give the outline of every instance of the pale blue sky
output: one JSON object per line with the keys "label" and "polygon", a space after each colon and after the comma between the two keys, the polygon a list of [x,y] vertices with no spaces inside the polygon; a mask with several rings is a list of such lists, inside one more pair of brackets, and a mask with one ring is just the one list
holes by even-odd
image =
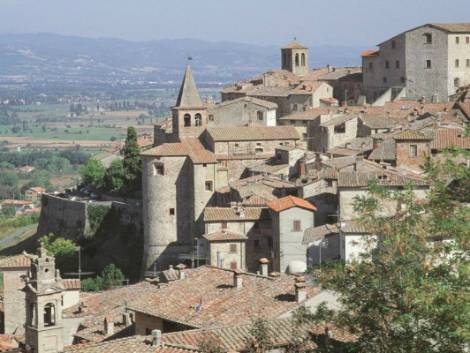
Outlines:
{"label": "pale blue sky", "polygon": [[247,0],[0,0],[0,33],[47,32],[93,37],[114,37],[135,40],[194,38],[217,41],[224,40],[258,44],[283,44],[295,36],[305,44],[366,45],[376,44],[396,33],[427,22],[470,22],[470,0]]}

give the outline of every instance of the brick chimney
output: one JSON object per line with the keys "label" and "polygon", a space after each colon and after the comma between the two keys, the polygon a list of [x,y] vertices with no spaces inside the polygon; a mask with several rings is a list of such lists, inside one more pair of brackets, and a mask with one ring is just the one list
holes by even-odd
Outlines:
{"label": "brick chimney", "polygon": [[186,272],[185,274],[186,265],[185,265],[181,263],[182,264],[177,265],[176,267],[179,272],[179,279],[181,280],[186,278]]}
{"label": "brick chimney", "polygon": [[233,287],[237,289],[241,289],[243,286],[243,279],[241,273],[241,271],[237,270],[233,270],[233,275],[234,273],[233,280],[234,280]]}
{"label": "brick chimney", "polygon": [[295,298],[297,303],[301,303],[307,299],[307,294],[305,280],[304,276],[300,276],[295,278]]}
{"label": "brick chimney", "polygon": [[104,332],[106,336],[112,336],[114,333],[114,322],[112,318],[110,316],[106,316],[104,320]]}
{"label": "brick chimney", "polygon": [[151,331],[152,339],[152,346],[156,347],[160,347],[161,345],[161,337],[162,333],[161,330],[155,329]]}
{"label": "brick chimney", "polygon": [[269,274],[269,265],[270,261],[266,258],[262,258],[259,260],[260,268],[260,272],[262,276],[268,276]]}

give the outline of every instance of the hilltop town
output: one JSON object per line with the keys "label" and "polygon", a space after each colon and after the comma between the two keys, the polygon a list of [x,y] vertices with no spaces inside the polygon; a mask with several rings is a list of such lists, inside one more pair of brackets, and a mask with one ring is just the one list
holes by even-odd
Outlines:
{"label": "hilltop town", "polygon": [[[295,39],[280,49],[279,67],[222,88],[219,102],[201,98],[196,74],[189,65],[183,70],[180,91],[168,117],[154,125],[153,141],[141,145],[141,190],[130,196],[97,195],[92,201],[78,190],[60,195],[32,189],[30,196],[41,208],[38,236],[56,235],[77,241],[96,231],[107,239],[93,244],[98,260],[111,256],[134,268],[130,282],[99,292],[82,292],[82,278],[60,272],[55,259],[42,245],[36,254],[25,252],[0,259],[3,284],[0,348],[6,351],[46,353],[156,352],[169,353],[200,352],[262,352],[248,348],[258,321],[272,337],[269,352],[319,352],[325,340],[339,352],[347,352],[347,346],[363,340],[364,333],[327,322],[296,321],[296,312],[327,307],[333,311],[345,304],[337,292],[320,284],[322,265],[343,264],[346,271],[380,246],[378,229],[364,221],[364,211],[357,204],[371,195],[371,188],[379,187],[384,194],[408,194],[413,205],[425,204],[434,189],[426,166],[450,158],[456,167],[470,168],[469,155],[448,154],[450,149],[470,152],[470,24],[426,24],[396,35],[379,44],[378,48],[360,53],[363,66],[310,68],[310,49]],[[394,219],[412,210],[403,206],[408,200],[379,203],[381,219]],[[465,185],[456,204],[468,206],[470,200]],[[98,207],[107,207],[109,218],[91,218]],[[429,234],[429,244],[446,243],[441,234]],[[459,180],[448,178],[446,187],[459,189]],[[313,338],[302,340],[302,348],[292,348],[299,335]],[[208,336],[217,343],[218,351],[206,348]],[[130,239],[123,236],[122,229],[132,229]]]}

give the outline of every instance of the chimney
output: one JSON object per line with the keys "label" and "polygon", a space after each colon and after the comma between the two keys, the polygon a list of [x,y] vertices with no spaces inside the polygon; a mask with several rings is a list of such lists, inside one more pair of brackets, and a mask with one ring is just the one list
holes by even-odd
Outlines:
{"label": "chimney", "polygon": [[104,332],[106,336],[112,336],[114,333],[114,322],[110,316],[106,316],[104,320]]}
{"label": "chimney", "polygon": [[160,347],[161,345],[161,334],[162,336],[161,330],[155,329],[151,331],[152,341],[152,346],[155,347]]}
{"label": "chimney", "polygon": [[176,267],[179,272],[179,279],[181,280],[186,278],[186,272],[185,274],[186,265],[185,265],[181,263],[182,264],[177,265]]}
{"label": "chimney", "polygon": [[305,158],[300,158],[298,162],[298,171],[299,177],[305,177],[306,173],[306,163]]}
{"label": "chimney", "polygon": [[131,314],[130,312],[127,312],[123,313],[123,323],[125,327],[127,327],[131,326],[133,322],[132,321]]}
{"label": "chimney", "polygon": [[300,276],[295,278],[295,298],[297,303],[301,303],[307,299],[307,294],[306,289],[305,278],[302,276]]}
{"label": "chimney", "polygon": [[260,266],[260,272],[262,276],[268,276],[269,272],[268,270],[270,261],[266,258],[262,258],[259,260]]}
{"label": "chimney", "polygon": [[243,286],[243,280],[241,275],[241,271],[237,270],[233,270],[234,275],[233,280],[234,278],[234,285],[233,283],[234,288],[239,289],[241,289]]}

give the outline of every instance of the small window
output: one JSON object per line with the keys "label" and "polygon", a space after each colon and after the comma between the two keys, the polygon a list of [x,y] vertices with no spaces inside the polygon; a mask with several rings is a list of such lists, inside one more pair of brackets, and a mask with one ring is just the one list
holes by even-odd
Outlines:
{"label": "small window", "polygon": [[190,127],[191,125],[191,115],[189,114],[185,114],[184,117],[184,126],[186,127]]}
{"label": "small window", "polygon": [[263,121],[264,118],[263,113],[262,111],[257,111],[257,120],[259,121]]}
{"label": "small window", "polygon": [[170,208],[169,210],[169,214],[172,216],[176,215],[175,214],[175,208]]}
{"label": "small window", "polygon": [[297,232],[301,231],[301,221],[299,220],[294,220],[293,223],[293,231],[296,232]]}
{"label": "small window", "polygon": [[205,184],[205,190],[208,191],[213,191],[213,182],[211,181],[206,181]]}
{"label": "small window", "polygon": [[373,68],[373,62],[370,62],[369,64],[369,68],[372,72]]}
{"label": "small window", "polygon": [[427,44],[431,44],[432,42],[432,34],[430,33],[425,33],[424,36],[424,43]]}
{"label": "small window", "polygon": [[230,244],[229,248],[229,252],[233,254],[237,253],[237,244]]}
{"label": "small window", "polygon": [[263,147],[256,147],[255,149],[255,153],[263,153],[264,151]]}
{"label": "small window", "polygon": [[202,164],[205,169],[207,166],[207,165],[208,164],[204,163]]}
{"label": "small window", "polygon": [[235,147],[239,147],[239,144],[237,143],[234,144]]}
{"label": "small window", "polygon": [[470,44],[470,38],[468,35],[466,38],[466,44]]}
{"label": "small window", "polygon": [[470,59],[466,59],[466,66],[467,68],[470,67]]}
{"label": "small window", "polygon": [[214,121],[214,115],[212,114],[210,114],[208,118],[210,122],[211,121]]}
{"label": "small window", "polygon": [[164,165],[160,163],[156,163],[154,166],[154,174],[157,175],[157,174],[160,175],[164,175]]}
{"label": "small window", "polygon": [[410,145],[409,152],[409,157],[413,158],[417,157],[417,145]]}
{"label": "small window", "polygon": [[431,69],[432,68],[432,64],[431,60],[426,60],[425,64],[425,68],[427,69]]}
{"label": "small window", "polygon": [[455,62],[455,66],[457,69],[458,67],[459,69],[460,63],[459,59],[456,59]]}
{"label": "small window", "polygon": [[405,83],[406,81],[405,77],[402,76],[400,79],[401,81],[401,83]]}
{"label": "small window", "polygon": [[395,40],[392,40],[391,45],[392,49],[395,49],[396,48],[396,44]]}
{"label": "small window", "polygon": [[395,64],[397,65],[395,65],[397,70],[398,69],[400,68],[400,62],[398,59]]}
{"label": "small window", "polygon": [[460,37],[456,36],[458,37],[455,37],[455,43],[458,44],[460,43]]}
{"label": "small window", "polygon": [[44,326],[48,327],[50,326],[54,326],[56,322],[55,321],[56,317],[55,308],[54,304],[49,303],[44,306],[44,312],[43,316],[44,322]]}
{"label": "small window", "polygon": [[259,239],[254,239],[253,243],[254,247],[254,248],[258,248],[260,247],[260,243]]}
{"label": "small window", "polygon": [[202,115],[198,113],[195,116],[195,126],[202,126]]}
{"label": "small window", "polygon": [[385,62],[385,68],[388,69],[390,68],[390,64],[388,60],[386,61]]}
{"label": "small window", "polygon": [[383,77],[383,83],[387,83],[387,77]]}
{"label": "small window", "polygon": [[333,185],[333,181],[331,180],[327,180],[326,183],[327,183],[327,187],[332,187]]}
{"label": "small window", "polygon": [[260,142],[256,143],[257,146],[262,146],[262,143],[258,143]]}
{"label": "small window", "polygon": [[221,224],[222,229],[227,229],[227,221],[222,221]]}
{"label": "small window", "polygon": [[345,133],[346,128],[345,127],[345,123],[341,123],[343,124],[336,125],[334,128],[334,133]]}

